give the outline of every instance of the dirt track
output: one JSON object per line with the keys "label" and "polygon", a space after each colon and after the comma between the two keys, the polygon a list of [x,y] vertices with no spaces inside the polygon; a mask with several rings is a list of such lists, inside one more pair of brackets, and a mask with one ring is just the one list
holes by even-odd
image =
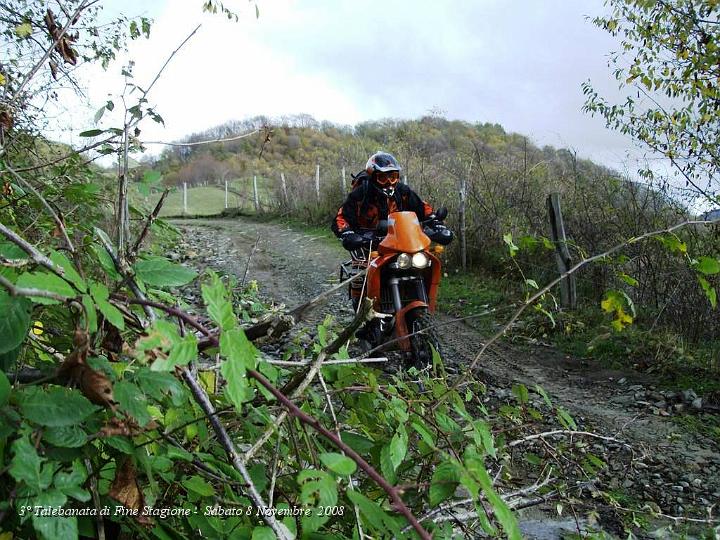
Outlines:
{"label": "dirt track", "polygon": [[[648,402],[655,398],[666,399],[654,389],[651,380],[636,375],[606,370],[586,361],[567,357],[550,348],[501,344],[492,348],[480,363],[480,370],[491,392],[499,398],[510,400],[509,389],[513,382],[522,382],[530,388],[537,384],[544,388],[556,404],[560,404],[573,415],[581,426],[628,442],[635,448],[635,457],[630,471],[626,463],[617,472],[620,485],[638,497],[656,500],[665,513],[678,515],[695,506],[704,506],[720,502],[720,450],[713,441],[682,430],[670,416],[662,416]],[[281,225],[240,220],[194,220],[173,222],[185,232],[184,244],[176,255],[183,259],[189,254],[196,266],[210,266],[243,277],[248,257],[257,242],[248,270],[248,279],[257,280],[264,295],[291,308],[304,302],[338,281],[337,266],[347,256],[340,246]],[[459,367],[469,364],[479,349],[484,337],[462,323],[453,323],[443,332],[445,357]],[[314,312],[309,323],[320,322],[328,312],[342,320],[349,320],[351,313],[344,291],[340,291],[326,304]],[[440,321],[447,323],[452,319],[440,314]]]}

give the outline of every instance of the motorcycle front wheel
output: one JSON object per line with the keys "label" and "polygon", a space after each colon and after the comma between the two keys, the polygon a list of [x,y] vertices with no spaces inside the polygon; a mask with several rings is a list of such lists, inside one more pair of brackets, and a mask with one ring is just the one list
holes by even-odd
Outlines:
{"label": "motorcycle front wheel", "polygon": [[440,345],[437,333],[433,325],[433,320],[431,315],[425,307],[414,309],[407,314],[407,327],[410,334],[411,356],[409,363],[419,369],[423,369],[428,366],[432,367],[433,359],[433,348],[440,354]]}

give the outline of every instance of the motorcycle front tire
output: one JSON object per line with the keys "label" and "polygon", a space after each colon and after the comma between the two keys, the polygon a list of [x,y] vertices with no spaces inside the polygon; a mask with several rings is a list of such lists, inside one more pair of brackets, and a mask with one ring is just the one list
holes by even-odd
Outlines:
{"label": "motorcycle front tire", "polygon": [[440,354],[440,344],[436,330],[433,325],[433,320],[431,315],[425,307],[414,309],[407,314],[407,327],[410,334],[411,356],[408,363],[418,369],[423,369],[433,365],[433,348]]}

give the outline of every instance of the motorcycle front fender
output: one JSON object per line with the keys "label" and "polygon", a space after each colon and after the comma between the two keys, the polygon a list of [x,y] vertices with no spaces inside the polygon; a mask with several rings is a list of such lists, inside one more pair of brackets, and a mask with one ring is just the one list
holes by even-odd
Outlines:
{"label": "motorcycle front fender", "polygon": [[405,305],[400,311],[395,313],[395,333],[397,338],[399,338],[399,346],[404,351],[411,352],[411,346],[409,338],[407,337],[409,333],[407,326],[406,316],[408,312],[416,308],[429,308],[428,304],[420,300],[416,300]]}

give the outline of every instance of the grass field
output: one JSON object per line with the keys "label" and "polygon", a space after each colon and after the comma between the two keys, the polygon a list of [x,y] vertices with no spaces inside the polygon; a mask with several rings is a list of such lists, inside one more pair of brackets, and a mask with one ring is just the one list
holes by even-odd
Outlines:
{"label": "grass field", "polygon": [[[225,208],[225,196],[223,187],[208,186],[202,187],[187,188],[187,210],[186,215],[202,216],[220,214]],[[230,183],[230,191],[228,197],[228,207],[233,208],[240,208],[245,211],[250,212],[254,211],[254,199],[252,183],[252,179],[248,180],[235,180]],[[161,217],[183,215],[183,189],[179,188],[171,192],[166,199],[160,214]],[[149,212],[153,209],[160,197],[160,193],[153,193],[147,198],[136,192],[131,197],[135,205],[143,208]],[[259,178],[258,183],[259,198],[261,207],[266,208],[271,206],[272,197],[263,180]]]}

